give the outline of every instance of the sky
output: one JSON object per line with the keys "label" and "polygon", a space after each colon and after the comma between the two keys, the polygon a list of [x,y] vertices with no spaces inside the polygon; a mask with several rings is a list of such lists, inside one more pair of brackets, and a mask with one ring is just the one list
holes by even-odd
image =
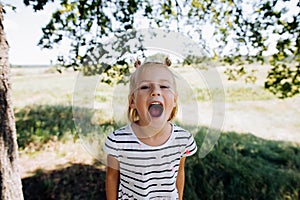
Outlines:
{"label": "sky", "polygon": [[55,62],[56,56],[61,50],[41,50],[41,48],[37,46],[39,40],[42,36],[42,27],[46,25],[50,19],[52,13],[55,9],[55,4],[48,5],[44,11],[34,12],[32,8],[24,5],[22,0],[4,0],[4,4],[8,2],[13,5],[17,7],[15,12],[8,8],[4,17],[4,28],[8,42],[10,47],[9,52],[9,60],[12,65],[49,65],[52,59]]}

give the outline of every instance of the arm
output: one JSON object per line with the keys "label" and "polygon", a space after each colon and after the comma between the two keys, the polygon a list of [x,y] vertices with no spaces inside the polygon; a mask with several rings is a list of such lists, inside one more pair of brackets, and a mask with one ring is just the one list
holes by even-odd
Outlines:
{"label": "arm", "polygon": [[179,196],[179,200],[182,200],[183,199],[183,195],[184,187],[185,179],[184,166],[186,157],[182,157],[180,161],[180,162],[177,178],[176,182],[176,186],[178,191]]}
{"label": "arm", "polygon": [[113,157],[109,155],[107,157],[107,161],[106,180],[106,196],[107,200],[115,200],[117,199],[119,183],[119,162]]}

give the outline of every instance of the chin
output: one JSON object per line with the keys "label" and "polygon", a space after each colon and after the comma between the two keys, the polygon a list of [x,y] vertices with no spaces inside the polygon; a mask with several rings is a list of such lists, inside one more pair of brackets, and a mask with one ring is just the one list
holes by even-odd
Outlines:
{"label": "chin", "polygon": [[165,125],[168,121],[168,118],[165,116],[161,116],[159,117],[152,117],[150,121],[149,122],[149,126],[154,127],[161,127]]}

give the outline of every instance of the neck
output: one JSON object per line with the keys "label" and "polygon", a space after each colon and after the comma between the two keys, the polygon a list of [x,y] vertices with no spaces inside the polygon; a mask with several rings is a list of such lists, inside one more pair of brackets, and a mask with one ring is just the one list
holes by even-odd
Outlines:
{"label": "neck", "polygon": [[136,136],[144,143],[148,145],[155,146],[161,145],[165,143],[168,139],[170,136],[172,131],[172,127],[170,123],[168,122],[167,122],[159,128],[154,128],[150,126],[139,126],[139,124],[138,123],[134,123],[132,124],[132,128]]}

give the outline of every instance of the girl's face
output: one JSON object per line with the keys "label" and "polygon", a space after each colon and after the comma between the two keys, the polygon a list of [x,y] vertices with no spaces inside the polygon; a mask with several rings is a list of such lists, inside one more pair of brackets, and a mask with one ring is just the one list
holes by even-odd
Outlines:
{"label": "girl's face", "polygon": [[177,97],[173,75],[165,66],[161,66],[152,66],[148,68],[143,69],[138,75],[136,82],[136,88],[131,96],[129,100],[130,107],[137,110],[139,117],[138,124],[142,126],[153,125],[158,124],[156,125],[164,124],[168,120],[171,113],[176,104]]}

